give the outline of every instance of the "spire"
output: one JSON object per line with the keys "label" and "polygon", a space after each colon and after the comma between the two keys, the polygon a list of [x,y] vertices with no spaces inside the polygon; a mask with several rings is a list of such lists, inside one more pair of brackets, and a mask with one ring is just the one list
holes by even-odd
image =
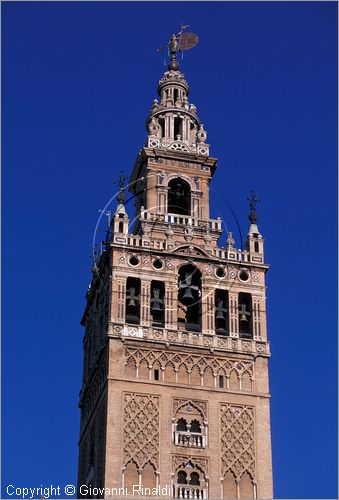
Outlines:
{"label": "spire", "polygon": [[259,253],[263,254],[264,249],[263,244],[264,241],[259,231],[257,223],[257,218],[256,206],[261,200],[256,196],[255,191],[252,191],[247,199],[249,203],[249,216],[250,226],[249,231],[247,236],[246,247],[247,250],[252,253]]}
{"label": "spire", "polygon": [[198,42],[198,37],[193,33],[184,32],[188,25],[181,27],[181,31],[177,35],[173,35],[165,47],[169,53],[169,60],[168,69],[160,80],[158,86],[158,93],[160,100],[155,99],[146,122],[146,127],[148,134],[147,147],[199,154],[209,156],[209,146],[206,142],[207,134],[198,116],[196,106],[188,101],[189,87],[184,75],[179,69],[179,64],[177,60],[177,53],[194,47]]}

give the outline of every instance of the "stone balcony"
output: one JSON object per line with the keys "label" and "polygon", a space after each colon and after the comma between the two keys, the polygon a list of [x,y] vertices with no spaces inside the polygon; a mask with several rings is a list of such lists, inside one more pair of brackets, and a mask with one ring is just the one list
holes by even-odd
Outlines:
{"label": "stone balcony", "polygon": [[185,485],[179,484],[175,484],[174,487],[174,498],[179,499],[207,499],[207,488],[203,488],[199,486]]}
{"label": "stone balcony", "polygon": [[206,228],[206,224],[209,230],[216,231],[222,231],[222,222],[220,218],[216,219],[210,219],[206,221],[196,218],[190,216],[174,214],[164,214],[154,213],[144,210],[142,210],[140,214],[140,222],[160,222],[167,223],[173,225],[181,225],[195,227],[202,227]]}
{"label": "stone balcony", "polygon": [[184,431],[174,431],[174,443],[176,446],[189,447],[198,448],[202,449],[206,447],[206,437],[204,433],[199,433]]}
{"label": "stone balcony", "polygon": [[143,341],[148,340],[161,344],[165,344],[167,348],[171,345],[190,346],[203,349],[217,350],[251,354],[269,357],[270,353],[269,343],[261,338],[251,339],[247,339],[231,336],[208,335],[203,333],[174,330],[163,328],[148,327],[136,325],[130,325],[114,323],[110,323],[108,333],[109,337],[116,337],[124,339],[130,339]]}

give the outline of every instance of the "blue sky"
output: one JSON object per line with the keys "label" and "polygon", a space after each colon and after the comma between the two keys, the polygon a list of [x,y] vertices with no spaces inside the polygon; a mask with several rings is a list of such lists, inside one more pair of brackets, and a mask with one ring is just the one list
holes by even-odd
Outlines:
{"label": "blue sky", "polygon": [[79,324],[85,302],[85,290],[90,279],[91,245],[98,212],[116,191],[113,183],[122,167],[128,174],[145,139],[144,121],[155,96],[157,82],[164,71],[163,56],[154,50],[166,43],[172,32],[179,31],[180,22],[188,23],[201,39],[197,47],[186,55],[180,66],[191,86],[190,102],[194,102],[207,131],[211,152],[219,161],[212,188],[212,215],[221,216],[240,244],[237,228],[228,206],[236,213],[244,238],[248,228],[246,196],[254,188],[262,200],[258,208],[260,229],[266,240],[266,261],[272,265],[267,277],[268,332],[272,354],[270,372],[274,484],[275,498],[337,498],[337,237],[337,4],[333,2],[157,2],[143,3],[87,2],[2,2],[2,91],[3,121],[2,138],[3,256],[2,412],[2,495],[8,483],[18,486],[63,485],[76,482],[79,417],[77,406],[82,370],[82,330]]}

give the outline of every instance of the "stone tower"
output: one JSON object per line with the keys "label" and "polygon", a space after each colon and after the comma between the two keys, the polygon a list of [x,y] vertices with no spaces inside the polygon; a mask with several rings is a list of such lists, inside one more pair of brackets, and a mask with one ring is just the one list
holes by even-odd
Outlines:
{"label": "stone tower", "polygon": [[146,122],[147,140],[137,157],[128,186],[134,198],[136,214],[132,224],[126,209],[123,178],[105,247],[94,266],[82,323],[85,329],[83,383],[80,395],[81,423],[79,446],[78,498],[143,497],[206,499],[211,498],[272,498],[272,478],[268,372],[269,348],[266,332],[265,275],[268,268],[264,261],[264,242],[257,225],[254,195],[250,199],[250,224],[245,250],[237,250],[230,232],[224,247],[218,244],[222,232],[220,219],[211,219],[209,208],[209,186],[217,165],[217,159],[210,156],[206,133],[194,105],[189,102],[189,87],[172,50],[170,63],[158,86],[159,101],[155,99]]}

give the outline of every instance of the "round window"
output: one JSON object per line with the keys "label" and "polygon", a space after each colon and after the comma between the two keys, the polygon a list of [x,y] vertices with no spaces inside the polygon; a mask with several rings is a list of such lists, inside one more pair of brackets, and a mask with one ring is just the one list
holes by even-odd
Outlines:
{"label": "round window", "polygon": [[153,267],[156,269],[162,269],[163,267],[163,262],[159,259],[155,259],[153,262]]}
{"label": "round window", "polygon": [[225,271],[222,267],[218,267],[216,271],[216,274],[218,278],[223,278],[225,275]]}
{"label": "round window", "polygon": [[132,256],[131,258],[130,256],[129,263],[129,264],[133,266],[137,266],[139,264],[139,260],[136,256]]}
{"label": "round window", "polygon": [[244,282],[249,280],[249,275],[247,271],[241,270],[243,271],[240,271],[239,275],[239,279]]}

